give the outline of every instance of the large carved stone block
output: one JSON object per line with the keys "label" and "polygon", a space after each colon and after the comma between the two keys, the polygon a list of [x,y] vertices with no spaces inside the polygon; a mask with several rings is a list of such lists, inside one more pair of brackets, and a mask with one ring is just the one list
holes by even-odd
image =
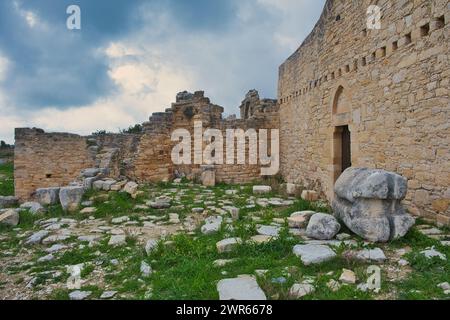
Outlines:
{"label": "large carved stone block", "polygon": [[348,168],[335,183],[335,198],[332,205],[335,216],[343,222],[352,231],[367,240],[375,242],[386,242],[393,239],[403,237],[414,224],[414,218],[407,214],[401,204],[401,200],[405,198],[407,190],[407,180],[403,177],[399,175],[388,171],[363,168]]}

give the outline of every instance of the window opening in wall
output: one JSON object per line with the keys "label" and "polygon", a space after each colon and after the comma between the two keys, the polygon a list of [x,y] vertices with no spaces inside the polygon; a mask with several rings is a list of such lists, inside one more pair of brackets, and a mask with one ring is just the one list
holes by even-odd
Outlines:
{"label": "window opening in wall", "polygon": [[428,23],[420,27],[420,33],[421,37],[424,37],[429,35],[430,31],[430,24]]}
{"label": "window opening in wall", "polygon": [[405,44],[407,45],[411,43],[412,41],[411,33],[409,33],[405,35]]}
{"label": "window opening in wall", "polygon": [[398,48],[398,41],[394,41],[392,44],[392,51],[396,51]]}
{"label": "window opening in wall", "polygon": [[443,14],[443,16],[436,18],[436,22],[437,26],[438,29],[443,28],[445,25],[445,17]]}

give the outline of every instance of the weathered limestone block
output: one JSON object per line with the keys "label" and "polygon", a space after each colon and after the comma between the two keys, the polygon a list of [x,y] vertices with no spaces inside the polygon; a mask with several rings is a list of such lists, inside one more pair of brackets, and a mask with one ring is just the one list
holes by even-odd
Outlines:
{"label": "weathered limestone block", "polygon": [[18,210],[12,209],[8,209],[8,210],[1,214],[0,217],[0,224],[2,224],[10,226],[17,226],[19,223],[19,215]]}
{"label": "weathered limestone block", "polygon": [[98,168],[90,168],[82,170],[81,175],[83,177],[88,178],[97,176],[100,172],[100,169]]}
{"label": "weathered limestone block", "polygon": [[214,187],[216,183],[216,178],[214,166],[203,166],[201,167],[202,171],[201,176],[201,181],[204,186],[209,187]]}
{"label": "weathered limestone block", "polygon": [[71,187],[64,187],[60,189],[60,191],[59,196],[62,207],[65,211],[73,211],[77,210],[81,203],[82,198],[84,193],[84,188],[79,186],[75,186]]}
{"label": "weathered limestone block", "polygon": [[362,168],[348,168],[336,182],[335,187],[336,196],[332,205],[335,216],[344,222],[350,230],[362,237],[370,241],[377,242],[386,242],[392,239],[403,237],[414,223],[414,219],[406,213],[400,202],[405,198],[407,190],[407,180],[399,175],[388,171]]}
{"label": "weathered limestone block", "polygon": [[0,196],[0,208],[5,208],[17,205],[18,201],[18,200],[16,197],[12,196]]}
{"label": "weathered limestone block", "polygon": [[38,202],[42,205],[53,205],[58,203],[59,201],[59,194],[60,188],[58,187],[54,187],[52,188],[40,188],[36,190],[35,197],[37,201]]}
{"label": "weathered limestone block", "polygon": [[289,195],[295,195],[297,191],[297,186],[296,184],[288,183],[286,185],[286,193]]}
{"label": "weathered limestone block", "polygon": [[217,287],[217,292],[218,290],[220,300],[267,300],[266,295],[259,286],[255,278],[255,277],[243,275],[233,279],[224,279],[218,282]]}
{"label": "weathered limestone block", "polygon": [[40,203],[36,202],[26,202],[22,204],[21,203],[20,208],[25,210],[29,210],[30,213],[34,215],[36,214],[45,213],[46,211],[46,210]]}
{"label": "weathered limestone block", "polygon": [[130,181],[124,186],[123,191],[131,195],[132,196],[137,193],[138,187],[139,185],[136,183],[132,181]]}
{"label": "weathered limestone block", "polygon": [[328,214],[320,213],[316,213],[311,217],[306,231],[306,235],[311,238],[319,240],[330,240],[334,238],[339,231],[341,227],[336,218]]}

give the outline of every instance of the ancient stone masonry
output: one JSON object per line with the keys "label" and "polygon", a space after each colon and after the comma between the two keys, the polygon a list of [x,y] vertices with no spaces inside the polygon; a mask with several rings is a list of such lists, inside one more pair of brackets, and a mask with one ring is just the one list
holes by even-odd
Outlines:
{"label": "ancient stone masonry", "polygon": [[232,116],[227,119],[222,118],[223,108],[214,104],[200,91],[194,93],[182,92],[177,95],[175,103],[164,112],[155,113],[143,125],[142,134],[98,134],[84,137],[65,133],[46,133],[40,129],[16,128],[15,177],[16,196],[23,201],[33,197],[37,188],[60,187],[65,186],[75,181],[83,181],[87,177],[93,176],[88,183],[92,184],[95,180],[94,176],[100,171],[102,178],[123,179],[130,179],[140,183],[166,181],[177,177],[186,176],[192,179],[198,179],[208,174],[209,184],[214,180],[218,182],[239,183],[250,182],[260,178],[260,165],[215,165],[210,169],[194,163],[194,158],[191,165],[174,165],[171,158],[171,152],[177,142],[171,140],[171,133],[176,129],[186,129],[194,136],[194,122],[202,121],[203,129],[212,128],[221,130],[225,139],[225,131],[229,128],[246,130],[250,128],[257,129],[275,129],[279,128],[278,105],[276,100],[260,99],[257,91],[251,90],[244,101],[251,97],[251,113],[243,120]]}
{"label": "ancient stone masonry", "polygon": [[[340,175],[348,166],[380,169],[395,172],[407,178],[408,190],[404,202],[409,212],[446,224],[450,223],[450,110],[449,90],[450,86],[449,35],[450,4],[447,0],[391,1],[356,1],[328,0],[318,23],[304,42],[279,68],[279,82],[281,171],[287,182],[318,191],[329,200],[334,198],[333,185]],[[382,8],[381,30],[368,30],[366,25],[367,17],[366,11],[370,4],[376,4]]]}

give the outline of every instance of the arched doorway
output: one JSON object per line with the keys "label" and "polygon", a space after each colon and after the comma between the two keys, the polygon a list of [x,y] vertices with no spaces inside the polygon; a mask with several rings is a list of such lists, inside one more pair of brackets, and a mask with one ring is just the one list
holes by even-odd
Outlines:
{"label": "arched doorway", "polygon": [[333,101],[332,107],[333,119],[333,153],[332,157],[333,161],[333,184],[339,177],[343,171],[352,166],[352,138],[350,125],[351,119],[351,101],[344,89],[344,86],[339,86],[336,91]]}

